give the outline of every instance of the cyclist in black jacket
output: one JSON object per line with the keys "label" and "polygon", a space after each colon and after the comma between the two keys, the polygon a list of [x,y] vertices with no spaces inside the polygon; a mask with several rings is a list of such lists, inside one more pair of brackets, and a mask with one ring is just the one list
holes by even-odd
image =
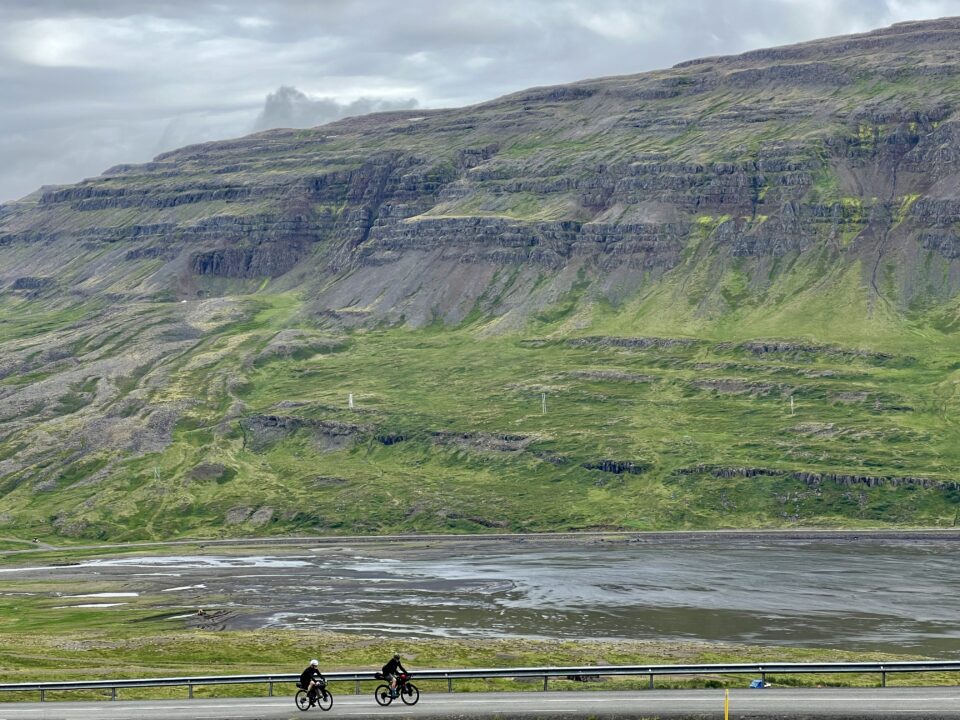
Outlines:
{"label": "cyclist in black jacket", "polygon": [[403,666],[400,661],[401,657],[399,653],[395,653],[391,659],[382,667],[382,673],[385,679],[389,682],[390,686],[391,697],[396,699],[397,695],[396,687],[398,678],[397,674],[398,670],[406,675],[408,672]]}
{"label": "cyclist in black jacket", "polygon": [[320,682],[325,683],[325,678],[318,668],[318,659],[312,659],[307,667],[301,674],[300,679],[300,686],[307,691],[311,706],[316,705],[317,697],[315,690]]}

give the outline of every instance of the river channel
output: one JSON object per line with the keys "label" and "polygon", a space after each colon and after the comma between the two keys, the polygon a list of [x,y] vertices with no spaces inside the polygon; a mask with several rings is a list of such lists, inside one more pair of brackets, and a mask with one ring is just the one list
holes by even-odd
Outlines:
{"label": "river channel", "polygon": [[368,544],[213,551],[209,554],[153,555],[96,559],[63,566],[7,567],[0,569],[0,580],[59,580],[58,602],[102,611],[133,604],[187,619],[198,607],[221,618],[224,629],[277,628],[316,628],[381,636],[510,637],[707,641],[887,651],[948,658],[960,651],[960,544],[930,540],[902,542],[738,541],[614,543],[512,542]]}

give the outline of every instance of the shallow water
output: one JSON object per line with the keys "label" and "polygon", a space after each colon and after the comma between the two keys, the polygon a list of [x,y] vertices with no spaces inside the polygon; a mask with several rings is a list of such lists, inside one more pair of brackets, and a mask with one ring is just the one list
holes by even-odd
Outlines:
{"label": "shallow water", "polygon": [[717,543],[602,544],[561,543],[526,547],[522,544],[439,545],[392,550],[381,547],[278,549],[277,554],[134,557],[91,561],[72,566],[10,570],[5,577],[62,576],[73,594],[82,593],[84,580],[109,585],[114,592],[141,593],[137,604],[178,611],[196,607],[228,609],[227,627],[325,628],[338,631],[413,636],[698,640],[906,652],[943,657],[960,651],[960,546],[946,542],[864,543],[785,542]]}

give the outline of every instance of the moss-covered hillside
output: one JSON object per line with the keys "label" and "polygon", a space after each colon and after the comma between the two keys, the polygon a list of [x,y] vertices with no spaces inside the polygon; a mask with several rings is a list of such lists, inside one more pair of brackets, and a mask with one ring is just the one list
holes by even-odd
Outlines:
{"label": "moss-covered hillside", "polygon": [[949,19],[731,57],[707,59],[652,73],[531,90],[470,108],[368,116],[305,131],[277,131],[184,149],[68,187],[49,188],[0,209],[0,537],[120,539],[289,533],[823,526],[953,526],[958,508],[956,389],[960,343],[960,66],[955,57],[960,21]]}

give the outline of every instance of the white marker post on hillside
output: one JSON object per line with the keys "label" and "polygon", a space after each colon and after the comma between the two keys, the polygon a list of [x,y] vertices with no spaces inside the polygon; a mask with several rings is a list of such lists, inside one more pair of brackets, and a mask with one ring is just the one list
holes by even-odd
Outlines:
{"label": "white marker post on hillside", "polygon": [[352,409],[354,408],[354,404],[353,395],[354,394],[350,393],[348,395],[348,406],[351,410]]}
{"label": "white marker post on hillside", "polygon": [[541,412],[542,414],[546,414],[547,409],[546,404],[546,393],[544,392],[545,393],[541,393]]}

